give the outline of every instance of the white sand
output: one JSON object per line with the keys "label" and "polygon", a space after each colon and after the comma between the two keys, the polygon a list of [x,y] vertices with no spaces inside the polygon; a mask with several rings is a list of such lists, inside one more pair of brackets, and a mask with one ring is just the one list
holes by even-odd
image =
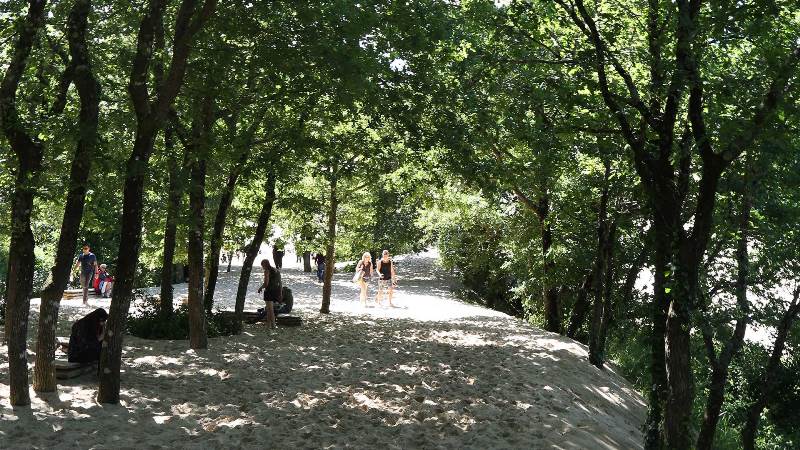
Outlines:
{"label": "white sand", "polygon": [[[431,254],[397,260],[401,286],[395,297],[397,308],[361,306],[349,274],[336,274],[330,315],[318,314],[322,288],[308,275],[294,268],[294,258],[287,255],[283,279],[295,292],[295,313],[305,319],[303,327],[269,330],[260,324],[248,325],[241,336],[210,339],[207,351],[187,351],[187,341],[152,341],[126,336],[120,406],[99,405],[95,400],[97,380],[92,374],[60,383],[58,393],[42,395],[31,392],[32,406],[12,409],[9,403],[7,348],[0,349],[0,448],[477,448],[640,448],[646,408],[643,398],[612,370],[600,371],[587,363],[586,347],[564,337],[541,331],[506,315],[453,300],[448,287],[451,281],[435,264]],[[77,300],[62,303],[58,336],[67,336],[70,322],[98,305],[108,308],[108,300],[94,300],[85,308]],[[224,309],[232,309],[238,274],[222,273],[216,299]],[[248,299],[248,309],[263,305],[255,291],[262,275],[255,271]],[[33,301],[29,346],[33,350],[38,302]],[[185,285],[176,285],[176,294],[185,293]]]}

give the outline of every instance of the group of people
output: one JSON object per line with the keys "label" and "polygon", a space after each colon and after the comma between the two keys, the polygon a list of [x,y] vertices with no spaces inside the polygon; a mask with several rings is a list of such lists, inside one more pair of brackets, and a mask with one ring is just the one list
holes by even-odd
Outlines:
{"label": "group of people", "polygon": [[387,295],[389,307],[394,307],[392,301],[397,279],[396,275],[395,266],[391,258],[388,250],[383,250],[381,258],[376,262],[374,269],[370,252],[364,252],[361,259],[357,264],[354,279],[360,286],[360,299],[363,306],[366,306],[368,294],[369,284],[373,277],[376,276],[378,280],[378,289],[375,300],[377,305],[382,305],[382,296]]}
{"label": "group of people", "polygon": [[79,269],[79,275],[81,286],[83,290],[83,304],[88,305],[88,293],[89,289],[93,289],[97,294],[105,298],[111,296],[114,282],[114,278],[107,270],[107,264],[97,264],[97,259],[96,254],[92,253],[89,245],[82,246],[82,252],[75,260],[73,267],[73,272]]}

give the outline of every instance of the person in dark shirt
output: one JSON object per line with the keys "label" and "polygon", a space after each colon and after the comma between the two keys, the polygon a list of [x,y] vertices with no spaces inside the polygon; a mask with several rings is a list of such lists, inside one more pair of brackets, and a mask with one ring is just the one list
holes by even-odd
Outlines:
{"label": "person in dark shirt", "polygon": [[97,269],[97,259],[95,255],[91,253],[89,245],[84,245],[82,248],[82,254],[77,257],[74,264],[73,271],[80,266],[80,279],[83,292],[83,304],[88,305],[88,290],[92,287]]}
{"label": "person in dark shirt", "polygon": [[88,363],[99,360],[102,346],[104,328],[108,315],[104,309],[99,308],[75,322],[72,326],[68,350],[68,362]]}
{"label": "person in dark shirt", "polygon": [[283,240],[279,238],[276,241],[273,247],[273,258],[275,265],[276,270],[282,270],[282,264],[283,258],[285,254],[285,244]]}
{"label": "person in dark shirt", "polygon": [[264,299],[266,304],[267,326],[271,328],[276,328],[275,309],[275,304],[282,302],[282,286],[280,272],[271,266],[268,259],[262,259],[261,264],[264,271],[264,281],[258,290],[258,294],[264,291]]}
{"label": "person in dark shirt", "polygon": [[324,281],[325,263],[326,265],[324,253],[320,252],[315,255],[315,262],[317,266],[317,278],[319,283],[322,283]]}
{"label": "person in dark shirt", "polygon": [[389,291],[386,293],[390,307],[394,307],[392,302],[394,289],[396,286],[396,278],[395,267],[388,250],[383,250],[381,259],[378,260],[376,268],[379,276],[378,287],[378,291],[376,297],[376,301],[380,306],[382,296],[385,291]]}

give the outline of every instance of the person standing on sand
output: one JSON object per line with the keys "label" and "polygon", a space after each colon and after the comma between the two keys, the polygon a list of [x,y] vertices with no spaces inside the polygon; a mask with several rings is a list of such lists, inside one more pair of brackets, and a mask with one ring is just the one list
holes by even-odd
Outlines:
{"label": "person standing on sand", "polygon": [[90,250],[90,246],[86,243],[82,248],[82,254],[78,256],[75,260],[73,268],[73,272],[80,266],[80,280],[83,293],[83,304],[88,306],[88,290],[93,287],[94,278],[97,271],[97,258]]}
{"label": "person standing on sand", "polygon": [[264,281],[258,289],[258,293],[264,292],[264,299],[266,304],[267,324],[269,328],[276,328],[276,318],[274,308],[274,304],[282,302],[282,285],[280,272],[271,266],[268,259],[262,259],[261,264],[264,271]]}
{"label": "person standing on sand", "polygon": [[322,252],[318,252],[314,258],[317,268],[317,279],[319,283],[323,283],[324,279],[325,265],[325,257]]}
{"label": "person standing on sand", "polygon": [[285,245],[282,239],[278,238],[275,243],[273,247],[273,258],[275,265],[276,270],[282,270],[282,261],[285,254]]}
{"label": "person standing on sand", "polygon": [[381,259],[378,260],[376,269],[379,275],[378,286],[378,291],[376,297],[376,303],[381,306],[381,299],[385,290],[388,290],[387,296],[390,307],[394,307],[392,301],[394,288],[396,285],[396,278],[395,267],[391,258],[388,250],[383,250]]}
{"label": "person standing on sand", "polygon": [[361,259],[356,267],[356,274],[360,288],[360,298],[362,305],[366,307],[366,302],[368,294],[368,283],[370,283],[373,270],[370,252],[364,252]]}

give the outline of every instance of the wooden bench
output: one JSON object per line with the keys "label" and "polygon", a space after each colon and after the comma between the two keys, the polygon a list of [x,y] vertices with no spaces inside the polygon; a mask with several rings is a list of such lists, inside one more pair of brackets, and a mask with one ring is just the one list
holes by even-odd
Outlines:
{"label": "wooden bench", "polygon": [[97,370],[97,362],[89,363],[75,363],[69,362],[65,359],[57,359],[54,361],[55,371],[55,375],[57,379],[68,379],[75,378],[87,373],[96,372]]}
{"label": "wooden bench", "polygon": [[[82,289],[69,289],[65,290],[62,296],[62,300],[83,300],[83,293]],[[88,298],[102,298],[95,293],[94,289],[89,289],[88,294]]]}
{"label": "wooden bench", "polygon": [[[277,325],[294,327],[293,326],[302,326],[302,318],[298,316],[286,315],[281,315],[276,316],[276,323]],[[243,311],[243,321],[250,322],[265,321],[265,317],[259,320],[259,313],[256,311]],[[223,314],[233,317],[235,315],[235,311],[223,311]]]}

